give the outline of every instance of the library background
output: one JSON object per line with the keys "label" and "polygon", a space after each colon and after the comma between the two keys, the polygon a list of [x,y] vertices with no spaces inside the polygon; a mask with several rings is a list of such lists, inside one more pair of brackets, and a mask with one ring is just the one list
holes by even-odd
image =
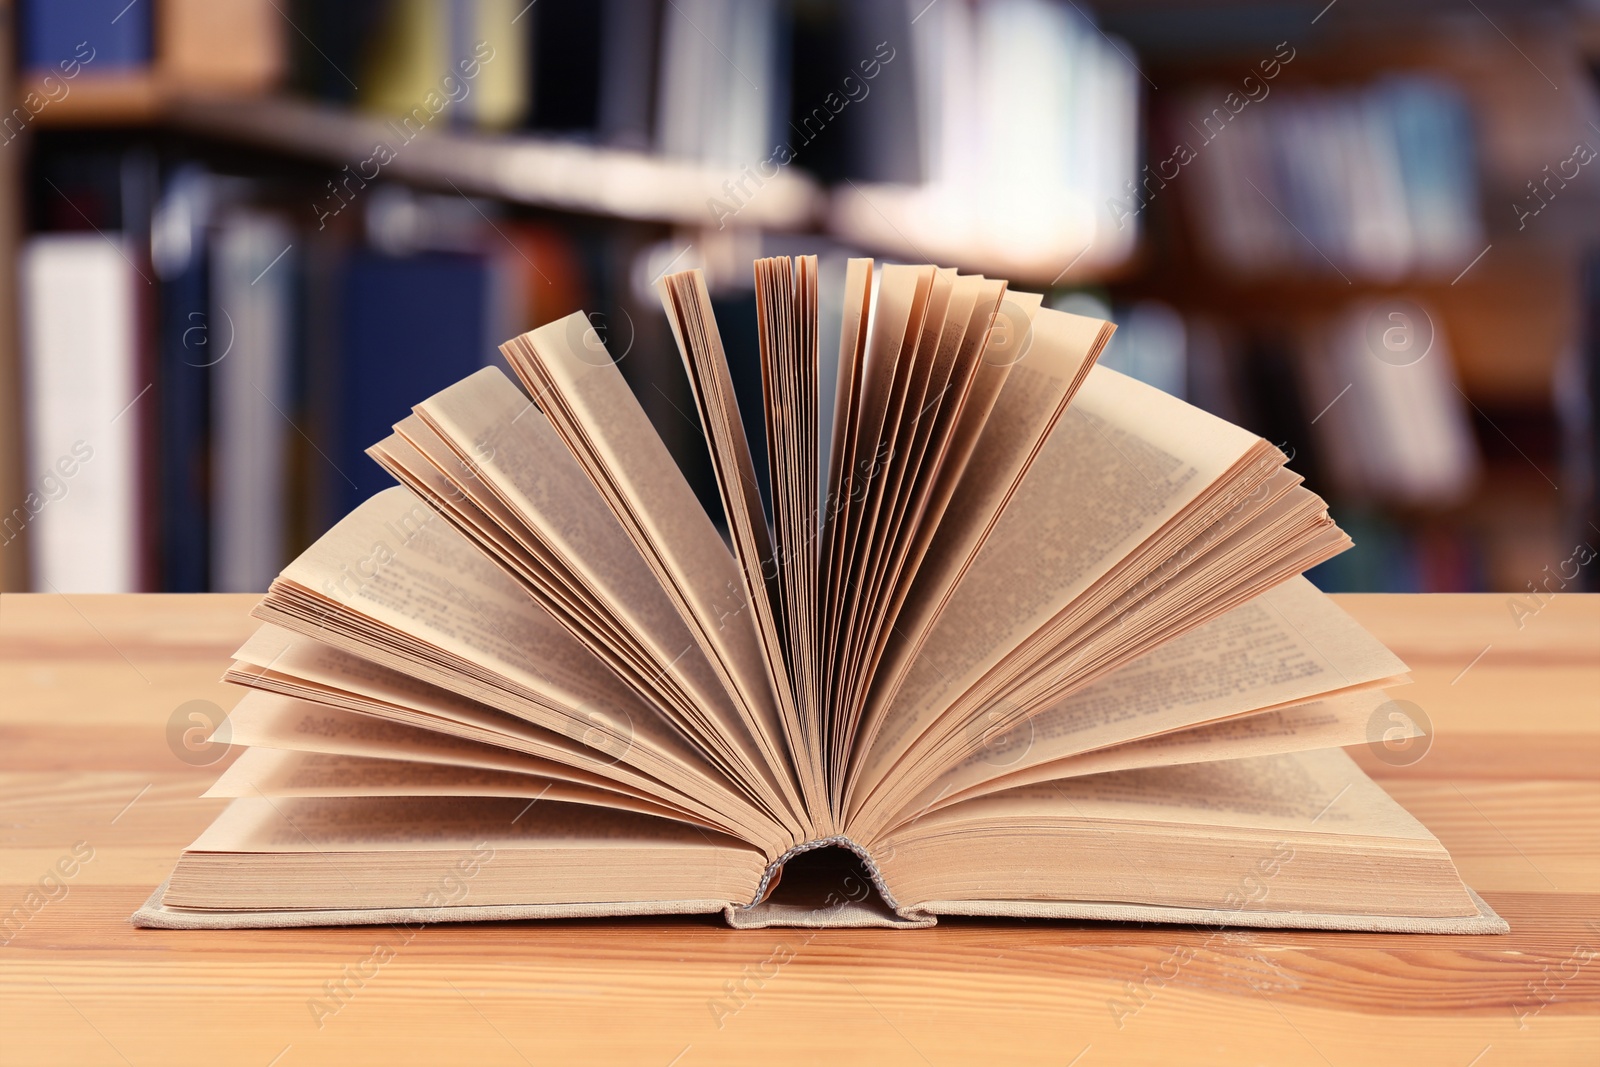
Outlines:
{"label": "library background", "polygon": [[[760,418],[751,258],[816,253],[835,316],[846,258],[935,263],[1007,279],[1059,308],[1113,318],[1120,328],[1103,361],[1280,443],[1357,544],[1310,574],[1327,591],[1499,591],[1541,596],[1599,585],[1595,414],[1600,365],[1600,3],[1184,0],[345,0],[0,0],[0,83],[10,99],[0,141],[0,589],[49,592],[260,591],[299,549],[388,479],[363,452],[419,399],[498,358],[498,342],[581,307],[705,500],[716,498],[686,382],[652,283],[669,269],[705,268],[746,411]],[[824,364],[839,329],[823,315]]]}

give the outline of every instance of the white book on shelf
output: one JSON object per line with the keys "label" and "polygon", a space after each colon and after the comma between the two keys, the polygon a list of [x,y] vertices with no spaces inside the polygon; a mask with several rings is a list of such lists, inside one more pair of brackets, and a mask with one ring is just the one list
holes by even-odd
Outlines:
{"label": "white book on shelf", "polygon": [[46,234],[29,238],[21,254],[21,301],[27,432],[26,496],[6,517],[7,544],[24,523],[31,534],[32,586],[40,592],[91,593],[135,591],[139,584],[140,526],[139,432],[142,392],[149,384],[139,378],[135,287],[140,278],[117,235]]}
{"label": "white book on shelf", "polygon": [[1416,266],[1416,250],[1398,147],[1393,137],[1384,102],[1369,92],[1348,99],[1340,113],[1341,131],[1346,149],[1342,151],[1344,196],[1349,214],[1349,240],[1352,265],[1366,277],[1386,282],[1399,279]]}
{"label": "white book on shelf", "polygon": [[1138,129],[1141,77],[1136,65],[1082,13],[1044,0],[999,0],[979,5],[926,5],[913,2],[909,8],[908,59],[916,98],[915,119],[923,177],[920,189],[898,189],[887,210],[856,189],[840,203],[843,229],[882,235],[881,240],[906,243],[910,252],[925,246],[948,248],[971,263],[1053,276],[1074,265],[1084,274],[1122,260],[1131,252],[1140,224]]}
{"label": "white book on shelf", "polygon": [[1146,185],[1141,167],[1143,76],[1132,60],[1133,49],[1124,42],[1110,37],[1102,40],[1092,26],[1080,18],[1078,54],[1088,57],[1082,65],[1095,72],[1096,93],[1076,93],[1074,128],[1085,131],[1082,136],[1068,135],[1065,139],[1066,149],[1091,170],[1087,199],[1096,212],[1096,242],[1118,249],[1107,256],[1109,262],[1132,256],[1142,225],[1142,211],[1123,226],[1114,226],[1104,206],[1114,196],[1125,196],[1129,181],[1146,196],[1159,184]]}
{"label": "white book on shelf", "polygon": [[740,165],[755,167],[773,153],[770,134],[776,99],[777,6],[771,0],[685,0],[669,5],[663,16],[660,87],[657,103],[657,148],[666,156],[731,168],[730,177],[737,180]]}
{"label": "white book on shelf", "polygon": [[1308,372],[1308,408],[1313,411],[1326,404],[1314,425],[1330,475],[1347,495],[1417,506],[1439,506],[1457,502],[1472,490],[1482,466],[1464,395],[1460,392],[1447,340],[1427,312],[1415,305],[1360,303],[1345,311],[1325,329],[1305,367]]}
{"label": "white book on shelf", "polygon": [[287,559],[286,528],[290,434],[294,256],[290,228],[276,217],[242,211],[223,218],[213,242],[210,329],[212,343],[223,346],[211,372],[212,447],[211,482],[211,582],[214,592],[263,592]]}
{"label": "white book on shelf", "polygon": [[1464,395],[1460,390],[1447,340],[1425,313],[1408,323],[1406,314],[1391,311],[1384,321],[1385,330],[1414,331],[1424,338],[1415,343],[1428,346],[1413,363],[1409,354],[1387,360],[1373,357],[1371,312],[1363,307],[1348,314],[1342,328],[1344,358],[1354,380],[1360,420],[1360,438],[1366,447],[1371,481],[1379,494],[1389,500],[1420,506],[1455,504],[1473,490],[1481,465]]}
{"label": "white book on shelf", "polygon": [[944,4],[926,7],[912,3],[910,40],[917,99],[916,116],[924,182],[928,184],[970,189],[978,187],[982,153],[975,141],[980,129],[979,110],[976,14],[966,4]]}

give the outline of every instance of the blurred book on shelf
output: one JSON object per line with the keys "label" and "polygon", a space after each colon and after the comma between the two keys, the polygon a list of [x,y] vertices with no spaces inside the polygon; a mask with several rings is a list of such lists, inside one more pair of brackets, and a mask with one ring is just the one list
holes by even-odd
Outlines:
{"label": "blurred book on shelf", "polygon": [[284,17],[275,0],[159,0],[155,7],[159,62],[162,75],[175,89],[220,92],[258,93],[277,88],[287,73],[288,47]]}
{"label": "blurred book on shelf", "polygon": [[422,252],[405,257],[366,250],[356,250],[345,266],[342,293],[342,355],[337,386],[339,426],[329,460],[346,484],[336,511],[340,515],[387,486],[386,475],[364,456],[374,434],[382,435],[410,410],[408,398],[418,386],[437,389],[486,365],[494,349],[491,331],[492,262],[485,256],[450,252]]}
{"label": "blurred book on shelf", "polygon": [[787,107],[786,94],[779,88],[787,84],[779,6],[774,0],[674,0],[662,17],[661,54],[656,123],[656,146],[663,155],[732,167],[756,164],[770,155],[775,118]]}
{"label": "blurred book on shelf", "polygon": [[27,527],[31,538],[33,584],[40,592],[130,592],[142,588],[141,417],[135,403],[147,387],[139,378],[139,276],[122,233],[77,233],[36,234],[23,247],[20,268],[25,390],[28,418],[24,500],[4,518],[7,541]]}
{"label": "blurred book on shelf", "polygon": [[211,331],[209,228],[214,204],[219,194],[217,177],[192,162],[176,169],[166,180],[152,218],[151,263],[159,284],[155,338],[155,394],[151,399],[155,419],[153,475],[158,534],[157,567],[159,588],[173,592],[207,591],[210,554],[210,367],[228,352],[232,331]]}
{"label": "blurred book on shelf", "polygon": [[657,44],[665,6],[664,0],[603,0],[600,6],[600,73],[596,103],[599,140],[620,149],[648,150],[654,143],[655,115],[654,103],[659,64]]}
{"label": "blurred book on shelf", "polygon": [[1311,425],[1332,491],[1344,499],[1378,501],[1413,507],[1444,506],[1462,502],[1472,490],[1481,467],[1467,404],[1456,380],[1447,338],[1433,327],[1426,310],[1408,302],[1362,303],[1317,326],[1302,347],[1298,361],[1307,408],[1316,412]]}
{"label": "blurred book on shelf", "polygon": [[513,126],[523,119],[529,102],[527,28],[516,25],[520,5],[513,0],[391,0],[382,23],[355,66],[366,88],[357,91],[357,100],[375,112],[404,118],[415,116],[423,127],[448,109],[446,122],[498,130]]}
{"label": "blurred book on shelf", "polygon": [[615,76],[605,53],[602,34],[620,29],[611,23],[618,12],[608,5],[581,0],[556,0],[528,7],[519,20],[523,24],[523,43],[531,36],[530,56],[531,76],[524,81],[529,98],[526,113],[527,126],[541,131],[603,140],[601,110],[602,87]]}
{"label": "blurred book on shelf", "polygon": [[[949,258],[979,269],[1055,283],[1075,268],[1082,276],[1120,263],[1131,254],[1140,228],[1136,211],[1118,215],[1105,206],[1133,195],[1137,170],[1141,77],[1137,62],[1123,45],[1101,33],[1081,9],[1039,0],[989,0],[983,3],[931,5],[912,21],[907,38],[884,42],[881,50],[863,58],[914,75],[916,148],[921,181],[915,184],[849,184],[835,193],[831,222],[840,235],[902,254]],[[891,154],[905,150],[894,140],[886,146]]]}
{"label": "blurred book on shelf", "polygon": [[25,74],[57,74],[65,63],[91,63],[95,72],[137,69],[148,66],[154,54],[153,7],[150,3],[129,4],[126,0],[24,0],[18,6],[20,67]]}
{"label": "blurred book on shelf", "polygon": [[385,40],[385,24],[391,13],[392,0],[343,0],[337,4],[321,0],[289,0],[285,4],[286,18],[297,31],[289,37],[289,88],[296,93],[329,102],[348,103],[355,101],[359,86],[357,78],[367,75],[370,58],[377,49],[376,42]]}
{"label": "blurred book on shelf", "polygon": [[25,440],[21,466],[26,496],[7,515],[8,542],[16,522],[28,527],[32,588],[65,592],[138,591],[154,584],[154,548],[159,537],[150,490],[152,459],[148,445],[157,426],[155,411],[146,405],[153,391],[151,321],[156,301],[148,250],[151,202],[156,191],[156,158],[145,146],[118,147],[89,140],[34,163],[24,197],[30,231],[18,252],[20,359]]}
{"label": "blurred book on shelf", "polygon": [[289,51],[284,13],[273,0],[145,0],[22,0],[17,15],[22,28],[20,68],[37,96],[53,106],[77,94],[99,98],[88,108],[88,115],[137,114],[141,108],[155,106],[163,96],[176,93],[253,94],[276,89],[289,71]]}
{"label": "blurred book on shelf", "polygon": [[223,592],[248,592],[264,588],[289,556],[290,464],[297,313],[294,305],[299,261],[290,228],[277,216],[245,209],[228,212],[220,220],[212,240],[211,300],[207,326],[210,334],[212,435],[211,460],[211,590]]}
{"label": "blurred book on shelf", "polygon": [[1197,86],[1163,119],[1163,132],[1174,147],[1146,171],[1146,195],[1153,196],[1191,166],[1196,178],[1181,183],[1191,201],[1190,216],[1209,258],[1238,274],[1268,277],[1285,268],[1388,281],[1414,274],[1455,275],[1484,247],[1471,124],[1462,96],[1447,83],[1419,76],[1395,76],[1366,87],[1319,91],[1294,90],[1256,81],[1261,106],[1223,85]]}

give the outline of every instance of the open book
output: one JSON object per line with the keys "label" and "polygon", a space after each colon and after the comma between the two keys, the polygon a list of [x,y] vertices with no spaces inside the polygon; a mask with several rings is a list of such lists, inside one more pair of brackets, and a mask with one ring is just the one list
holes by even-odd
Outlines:
{"label": "open book", "polygon": [[708,516],[583,313],[551,323],[502,347],[521,384],[488,368],[421,402],[369,453],[402,483],[364,502],[282,572],[254,613],[262,622],[225,676],[248,689],[218,738],[247,747],[207,795],[235,798],[133,920],[152,927],[227,927],[720,912],[734,925],[927,925],[941,915],[1033,916],[1374,930],[1497,932],[1507,927],[1462,881],[1444,847],[1340,752],[1388,721],[1384,688],[1406,681],[1406,666],[1300,575],[1350,543],[1270,443],[1096,363],[1113,326],[1053,310],[1002,282],[929,267],[848,263],[832,417],[821,421],[817,261],[780,258],[755,263],[765,464],[758,472],[701,272],[667,276],[660,295],[688,374],[723,509]]}

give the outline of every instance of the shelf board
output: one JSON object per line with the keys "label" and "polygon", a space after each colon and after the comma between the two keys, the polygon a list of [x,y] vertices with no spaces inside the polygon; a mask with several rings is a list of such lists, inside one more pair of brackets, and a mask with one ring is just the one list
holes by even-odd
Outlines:
{"label": "shelf board", "polygon": [[[528,136],[493,134],[431,126],[407,130],[398,120],[285,97],[205,95],[179,90],[153,73],[87,76],[70,81],[67,95],[46,105],[33,119],[41,128],[159,123],[185,131],[295,155],[380,176],[564,211],[699,227],[714,226],[718,216],[707,204],[713,197],[727,202],[724,182],[739,177],[737,169],[667,159],[650,154]],[[826,198],[818,184],[799,172],[783,171],[766,182],[736,215],[740,226],[786,230],[811,229],[822,216]],[[388,163],[370,164],[380,143],[393,152]],[[41,88],[36,80],[22,87],[23,94]]]}
{"label": "shelf board", "polygon": [[162,113],[170,92],[166,84],[149,70],[139,69],[125,72],[85,74],[73,79],[64,79],[58,74],[51,76],[53,84],[47,87],[46,75],[25,73],[17,90],[16,106],[31,111],[27,105],[30,95],[44,104],[30,122],[39,127],[67,127],[146,124],[156,120]]}
{"label": "shelf board", "polygon": [[[452,188],[463,193],[489,196],[523,204],[596,215],[704,227],[716,220],[706,201],[726,197],[721,186],[737,172],[642,153],[532,137],[401,126],[401,122],[328,106],[281,98],[234,100],[180,97],[167,106],[167,121],[176,128],[350,167],[351,173]],[[768,180],[738,215],[739,225],[790,230],[810,228],[820,216],[825,199],[818,185],[803,175],[785,171]]]}

